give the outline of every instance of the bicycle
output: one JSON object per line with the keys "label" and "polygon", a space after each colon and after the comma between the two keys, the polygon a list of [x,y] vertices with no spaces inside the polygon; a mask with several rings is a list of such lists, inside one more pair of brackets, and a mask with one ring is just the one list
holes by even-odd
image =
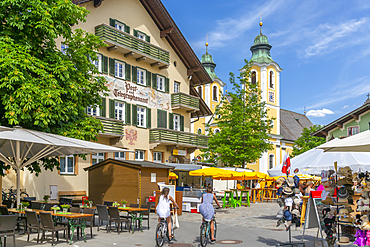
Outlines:
{"label": "bicycle", "polygon": [[[211,241],[211,226],[210,221],[205,220],[202,224],[200,228],[200,238],[201,246],[204,247],[208,244],[209,241]],[[212,218],[214,226],[214,238],[216,238],[217,229],[217,225],[215,217],[216,213],[216,211],[215,210],[214,214],[213,218]]]}
{"label": "bicycle", "polygon": [[[165,238],[166,236],[167,238],[169,243],[172,239],[169,238],[167,222],[166,218],[161,218],[159,223],[157,224],[156,231],[156,245],[159,247],[163,246]],[[170,216],[171,226],[171,234],[173,237],[174,239],[174,226],[173,222],[172,215]]]}

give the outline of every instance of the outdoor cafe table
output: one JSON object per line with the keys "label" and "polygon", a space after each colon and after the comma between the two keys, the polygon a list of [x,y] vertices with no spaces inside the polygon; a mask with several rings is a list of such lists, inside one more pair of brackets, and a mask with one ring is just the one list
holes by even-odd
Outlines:
{"label": "outdoor cafe table", "polygon": [[[84,231],[86,227],[86,217],[90,217],[94,216],[92,214],[74,213],[69,212],[65,213],[59,211],[59,212],[55,213],[52,211],[48,211],[33,209],[27,209],[27,210],[36,212],[38,214],[41,212],[51,213],[52,216],[59,217],[63,217],[67,219],[69,224],[68,227],[72,230],[72,234],[70,238],[70,245],[72,244],[72,240],[74,235],[74,232],[76,228],[80,227],[83,234],[84,240],[86,243],[86,239]],[[21,214],[25,214],[25,210],[18,210],[14,208],[10,209],[8,209],[9,212]],[[68,236],[70,235],[68,230]]]}
{"label": "outdoor cafe table", "polygon": [[[143,231],[142,226],[142,221],[143,217],[142,212],[148,210],[147,208],[143,208],[125,207],[118,207],[119,211],[126,211],[129,213],[132,220],[131,221],[132,233],[134,233],[134,229],[135,229],[134,225],[137,219],[138,221],[139,219],[141,231]],[[138,215],[139,213],[139,217]]]}
{"label": "outdoor cafe table", "polygon": [[[235,193],[234,196],[235,194],[235,199],[239,201],[240,207],[241,205],[245,205],[249,207],[250,207],[250,200],[251,190],[249,189],[230,189]],[[243,194],[246,194],[246,203],[243,203],[242,200]],[[240,197],[239,195],[240,192]],[[239,200],[238,198],[239,196]]]}

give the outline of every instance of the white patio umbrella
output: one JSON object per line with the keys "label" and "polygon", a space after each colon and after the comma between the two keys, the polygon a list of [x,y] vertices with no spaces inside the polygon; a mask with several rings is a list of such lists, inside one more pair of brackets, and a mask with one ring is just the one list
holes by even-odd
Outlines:
{"label": "white patio umbrella", "polygon": [[[321,172],[321,170],[325,170],[334,169],[334,162],[337,161],[339,167],[350,166],[352,170],[357,171],[360,169],[365,170],[370,168],[370,152],[325,152],[321,147],[327,144],[335,145],[342,140],[335,139],[320,146],[305,152],[295,157],[290,160],[291,164],[290,175],[301,174],[312,174],[319,175]],[[282,164],[281,164],[267,171],[270,176],[287,176],[281,172]]]}
{"label": "white patio umbrella", "polygon": [[20,202],[20,170],[34,162],[46,157],[50,157],[64,155],[87,154],[110,152],[127,152],[127,150],[97,143],[67,137],[43,132],[25,129],[19,127],[11,128],[0,126],[0,160],[9,165],[17,172],[17,206]]}
{"label": "white patio umbrella", "polygon": [[329,142],[322,145],[319,147],[325,150],[325,152],[370,152],[370,130],[368,130],[357,134],[338,141],[334,143]]}

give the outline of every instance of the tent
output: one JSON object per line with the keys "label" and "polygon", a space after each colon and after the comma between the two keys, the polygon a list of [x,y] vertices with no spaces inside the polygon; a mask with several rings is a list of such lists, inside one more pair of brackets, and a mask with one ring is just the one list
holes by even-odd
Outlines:
{"label": "tent", "polygon": [[368,130],[357,134],[338,141],[336,142],[329,142],[322,145],[318,148],[324,149],[327,152],[369,152],[370,150],[370,130]]}
{"label": "tent", "polygon": [[[290,171],[291,171],[290,175],[301,174],[311,174],[320,175],[321,171],[324,170],[334,169],[334,162],[337,161],[339,167],[350,166],[352,170],[358,171],[359,169],[364,170],[370,168],[370,153],[364,152],[325,152],[321,147],[328,145],[335,145],[343,140],[335,139],[313,149],[312,149],[295,157],[290,160],[291,166]],[[279,165],[268,170],[269,176],[287,176],[281,172],[283,163]]]}
{"label": "tent", "polygon": [[114,152],[126,152],[127,150],[97,143],[67,137],[43,132],[25,129],[18,127],[11,128],[0,126],[0,160],[5,163],[10,165],[17,172],[17,206],[20,202],[20,170],[34,162],[46,157],[50,157],[64,155],[87,154],[95,153]]}

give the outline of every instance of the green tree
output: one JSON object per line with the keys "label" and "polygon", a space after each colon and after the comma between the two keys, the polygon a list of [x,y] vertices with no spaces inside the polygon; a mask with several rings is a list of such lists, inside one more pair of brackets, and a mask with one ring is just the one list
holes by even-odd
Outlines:
{"label": "green tree", "polygon": [[[10,126],[18,125],[26,128],[48,132],[85,140],[96,140],[98,132],[103,129],[100,120],[88,116],[85,112],[87,106],[96,106],[101,104],[101,97],[99,93],[107,90],[104,77],[98,76],[98,69],[89,61],[97,59],[96,50],[106,44],[93,34],[72,27],[80,22],[85,22],[88,12],[85,8],[77,6],[69,0],[1,0],[0,5],[0,86],[0,119],[1,125]],[[47,169],[59,168],[59,162],[55,159],[45,159],[41,166]],[[32,172],[38,174],[41,170],[37,162],[27,167]],[[63,53],[57,46],[57,40],[68,46]],[[0,167],[0,172],[11,167],[2,165]]]}
{"label": "green tree", "polygon": [[210,124],[206,125],[206,129],[209,132],[208,149],[202,150],[205,159],[215,164],[220,161],[227,166],[238,166],[245,167],[247,163],[255,161],[261,157],[262,153],[273,147],[268,141],[269,137],[268,133],[271,129],[270,121],[267,117],[266,103],[261,100],[261,91],[259,88],[259,83],[253,84],[249,80],[251,73],[251,67],[252,63],[245,60],[245,64],[240,74],[237,78],[239,82],[237,82],[233,73],[230,73],[230,82],[233,86],[233,92],[229,93],[230,102],[227,101],[225,95],[219,108],[215,112],[215,116],[221,116],[215,120],[221,132],[213,133]]}
{"label": "green tree", "polygon": [[305,152],[322,144],[326,142],[326,139],[323,137],[312,136],[312,133],[316,132],[318,130],[324,126],[318,125],[314,125],[310,127],[309,128],[305,127],[302,132],[301,135],[294,143],[293,153],[293,157]]}

